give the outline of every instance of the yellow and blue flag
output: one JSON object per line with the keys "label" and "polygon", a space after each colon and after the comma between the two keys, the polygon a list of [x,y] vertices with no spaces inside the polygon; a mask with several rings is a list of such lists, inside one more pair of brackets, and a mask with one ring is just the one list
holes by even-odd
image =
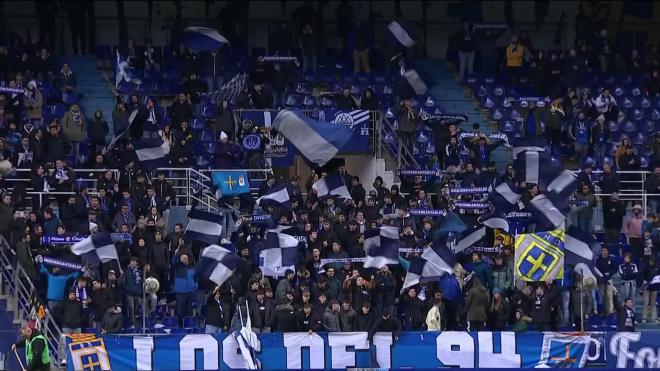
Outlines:
{"label": "yellow and blue flag", "polygon": [[250,192],[249,179],[246,171],[217,171],[212,173],[212,182],[221,192],[223,196],[232,196]]}
{"label": "yellow and blue flag", "polygon": [[551,231],[523,234],[518,235],[515,242],[515,275],[524,281],[533,282],[541,282],[550,279],[552,280],[563,277],[564,259],[565,254],[564,252],[565,230],[555,230]]}

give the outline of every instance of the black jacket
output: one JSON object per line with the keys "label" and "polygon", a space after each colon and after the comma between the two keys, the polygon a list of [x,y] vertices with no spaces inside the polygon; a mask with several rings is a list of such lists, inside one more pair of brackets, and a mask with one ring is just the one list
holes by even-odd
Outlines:
{"label": "black jacket", "polygon": [[89,142],[94,143],[105,143],[105,137],[109,131],[108,125],[105,119],[101,118],[95,118],[90,121],[89,128],[88,132]]}
{"label": "black jacket", "polygon": [[298,331],[311,331],[315,332],[321,330],[321,317],[316,314],[313,309],[308,316],[302,311],[296,313],[297,320],[298,326]]}
{"label": "black jacket", "polygon": [[353,330],[363,332],[369,332],[373,327],[376,321],[376,314],[370,310],[368,314],[364,315],[361,308],[356,314],[354,318]]}
{"label": "black jacket", "polygon": [[295,314],[292,306],[288,304],[277,305],[276,310],[271,323],[271,332],[297,332],[297,324]]}
{"label": "black jacket", "polygon": [[[258,328],[262,328],[270,326],[275,313],[275,308],[273,300],[265,300],[262,304],[256,299],[250,303],[251,317],[253,327]],[[261,313],[261,307],[263,307],[263,319]]]}
{"label": "black jacket", "polygon": [[61,321],[62,327],[71,328],[73,329],[81,327],[82,321],[82,303],[77,300],[67,300],[58,307],[59,311],[59,317]]}
{"label": "black jacket", "polygon": [[[225,310],[226,306],[221,302],[217,302],[214,295],[209,295],[207,302],[206,324],[215,326],[223,329],[229,327],[231,320],[229,312]],[[254,317],[253,322],[254,324]]]}
{"label": "black jacket", "polygon": [[402,329],[401,324],[398,319],[393,316],[395,315],[389,315],[391,316],[387,319],[382,318],[382,316],[377,319],[368,334],[368,339],[371,340],[373,339],[373,335],[377,332],[391,332],[393,339],[399,337]]}

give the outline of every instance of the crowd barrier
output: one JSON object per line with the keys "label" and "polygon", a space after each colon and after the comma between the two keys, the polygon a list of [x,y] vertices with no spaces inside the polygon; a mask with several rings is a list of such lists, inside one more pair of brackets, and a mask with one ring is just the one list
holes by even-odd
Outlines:
{"label": "crowd barrier", "polygon": [[[258,335],[260,343],[256,349],[262,369],[341,369],[349,367],[363,367],[428,369],[437,367],[496,368],[563,367],[658,368],[660,336],[658,331],[632,332],[557,333],[553,332],[410,332],[402,333],[397,340],[393,340],[391,333],[377,333],[371,342],[367,342],[367,332],[340,333],[271,333]],[[225,369],[246,368],[246,362],[238,349],[237,341],[232,334],[179,334],[147,336],[119,335],[106,335],[69,342],[67,349],[68,370],[95,368],[123,370],[128,369],[186,370],[199,369]]]}

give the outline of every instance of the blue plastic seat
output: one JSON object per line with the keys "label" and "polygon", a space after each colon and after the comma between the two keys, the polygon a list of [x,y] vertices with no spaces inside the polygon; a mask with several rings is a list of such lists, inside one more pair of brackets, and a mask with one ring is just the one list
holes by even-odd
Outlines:
{"label": "blue plastic seat", "polygon": [[629,134],[637,132],[637,126],[634,122],[630,121],[625,121],[627,122],[623,123],[621,127],[623,132]]}
{"label": "blue plastic seat", "polygon": [[494,108],[496,109],[491,110],[490,117],[491,115],[491,119],[498,121],[503,119],[504,118],[504,114],[502,109]]}
{"label": "blue plastic seat", "polygon": [[316,105],[316,99],[314,96],[308,95],[303,98],[303,102],[302,103],[304,107],[308,108],[315,107]]}
{"label": "blue plastic seat", "polygon": [[195,163],[197,167],[198,168],[202,169],[204,168],[208,168],[210,163],[210,158],[207,156],[202,155],[195,158]]}
{"label": "blue plastic seat", "polygon": [[660,109],[657,109],[653,108],[649,116],[646,117],[650,117],[651,120],[658,121],[660,120]]}
{"label": "blue plastic seat", "polygon": [[646,169],[649,167],[650,163],[650,157],[648,156],[640,156],[640,165],[642,169]]}
{"label": "blue plastic seat", "polygon": [[615,133],[619,131],[621,127],[620,126],[617,122],[613,121],[611,121],[607,123],[609,129],[611,133]]}
{"label": "blue plastic seat", "polygon": [[636,132],[638,133],[633,134],[631,138],[632,143],[636,145],[639,145],[646,144],[647,140],[647,136],[646,134],[641,132]]}
{"label": "blue plastic seat", "polygon": [[626,108],[631,108],[633,107],[633,103],[631,99],[628,97],[624,97],[620,104],[621,107]]}
{"label": "blue plastic seat", "polygon": [[66,111],[67,111],[67,108],[62,104],[56,104],[52,106],[50,106],[51,115],[56,118],[61,119]]}
{"label": "blue plastic seat", "polygon": [[298,97],[294,95],[288,95],[285,101],[285,105],[288,107],[298,107],[299,105]]}
{"label": "blue plastic seat", "polygon": [[215,154],[216,150],[217,144],[216,142],[209,142],[204,144],[205,150],[205,152],[211,155]]}
{"label": "blue plastic seat", "polygon": [[475,95],[480,98],[481,98],[485,97],[489,95],[488,89],[483,85],[481,85],[477,87],[475,91]]}
{"label": "blue plastic seat", "polygon": [[193,118],[192,120],[191,127],[192,129],[199,130],[203,130],[207,128],[207,123],[205,119]]}
{"label": "blue plastic seat", "polygon": [[368,74],[364,72],[362,72],[357,75],[357,80],[361,83],[366,83],[370,81],[371,81],[371,76]]}
{"label": "blue plastic seat", "polygon": [[593,157],[587,156],[583,158],[582,157],[581,166],[583,167],[587,165],[595,166],[595,161]]}
{"label": "blue plastic seat", "polygon": [[200,135],[199,137],[199,141],[208,143],[209,142],[215,142],[215,138],[212,131],[208,130],[203,130]]}
{"label": "blue plastic seat", "polygon": [[197,317],[186,316],[183,320],[183,327],[187,329],[191,329],[197,326],[199,321]]}
{"label": "blue plastic seat", "polygon": [[421,130],[416,133],[416,142],[421,143],[426,143],[429,141],[428,134],[423,130]]}
{"label": "blue plastic seat", "polygon": [[612,156],[604,156],[602,160],[603,164],[607,164],[611,166],[614,166],[614,161]]}
{"label": "blue plastic seat", "polygon": [[312,83],[316,81],[317,75],[312,72],[308,72],[304,74],[304,81]]}
{"label": "blue plastic seat", "polygon": [[613,96],[618,98],[623,96],[624,94],[624,89],[621,87],[616,87],[612,92],[612,94]]}
{"label": "blue plastic seat", "polygon": [[169,328],[174,328],[178,327],[178,320],[176,317],[172,317],[169,316],[165,317],[164,316],[162,323],[164,327]]}
{"label": "blue plastic seat", "polygon": [[192,143],[192,154],[195,156],[199,156],[206,152],[205,151],[204,143],[196,141]]}
{"label": "blue plastic seat", "polygon": [[353,84],[350,89],[350,94],[357,97],[361,96],[362,92],[362,88],[358,85],[357,84]]}
{"label": "blue plastic seat", "polygon": [[320,105],[325,108],[327,108],[334,107],[335,103],[333,100],[326,97],[322,97],[320,101]]}
{"label": "blue plastic seat", "polygon": [[217,114],[217,110],[216,106],[212,105],[205,105],[207,106],[203,106],[201,113],[203,118],[208,119],[213,119],[215,118]]}
{"label": "blue plastic seat", "polygon": [[634,109],[633,109],[630,116],[633,120],[638,121],[639,121],[643,120],[645,115],[644,111],[636,108]]}
{"label": "blue plastic seat", "polygon": [[393,86],[391,84],[387,84],[387,83],[383,85],[382,94],[384,96],[392,96],[394,92]]}
{"label": "blue plastic seat", "polygon": [[501,127],[501,131],[507,134],[513,134],[518,132],[518,128],[515,121],[507,120],[508,121],[501,122],[500,127]]}

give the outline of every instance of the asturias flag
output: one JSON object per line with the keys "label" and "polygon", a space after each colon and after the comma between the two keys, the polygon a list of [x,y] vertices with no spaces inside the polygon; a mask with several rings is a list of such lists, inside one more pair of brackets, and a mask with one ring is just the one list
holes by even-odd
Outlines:
{"label": "asturias flag", "polygon": [[212,174],[213,184],[221,191],[223,196],[231,196],[250,192],[249,179],[246,171],[217,171]]}

